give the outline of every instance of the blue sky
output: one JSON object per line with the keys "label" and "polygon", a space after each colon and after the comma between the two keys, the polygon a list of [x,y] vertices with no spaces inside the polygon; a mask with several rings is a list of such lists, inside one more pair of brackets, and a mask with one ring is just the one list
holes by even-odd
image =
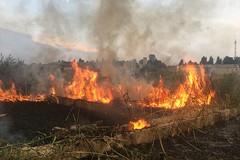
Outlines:
{"label": "blue sky", "polygon": [[[150,52],[154,52],[159,59],[171,59],[169,63],[177,63],[171,57],[174,53],[179,57],[183,56],[186,59],[194,59],[198,60],[203,54],[216,56],[219,55],[231,55],[233,52],[233,42],[235,38],[240,42],[240,1],[236,0],[200,0],[208,9],[200,8],[195,16],[192,10],[191,5],[198,9],[194,3],[200,1],[180,0],[137,0],[138,6],[134,11],[135,16],[139,16],[139,22],[134,19],[136,25],[141,26],[148,26],[147,23],[151,23],[152,35],[142,42],[147,44],[142,53],[136,54],[129,56],[125,54],[119,54],[119,58],[140,58],[146,55]],[[74,0],[52,0],[58,9],[62,11],[64,16],[67,20],[69,24],[69,33],[65,30],[64,35],[51,34],[51,30],[55,30],[53,26],[42,26],[39,22],[46,6],[51,0],[0,0],[0,17],[1,19],[0,28],[16,32],[16,33],[29,35],[33,41],[55,47],[63,51],[66,56],[61,56],[69,59],[81,56],[84,58],[94,59],[96,54],[87,52],[88,48],[92,53],[97,46],[89,40],[88,36],[91,19],[98,6],[100,1],[92,0]],[[180,30],[175,37],[165,35],[170,32],[163,33],[163,30],[168,30],[168,28],[174,28],[174,24],[171,20],[161,16],[168,16],[177,11],[184,15],[192,13],[189,18],[194,18],[193,23],[201,22],[201,32],[192,32],[193,28],[190,26],[185,26],[184,31]],[[24,53],[22,57],[20,52],[11,50],[27,61],[30,61],[29,57],[36,53]],[[192,4],[186,4],[186,8],[184,1]],[[190,28],[190,33],[185,32]],[[47,30],[50,35],[43,31]],[[208,10],[214,10],[209,13]],[[164,25],[165,21],[168,25]],[[186,25],[193,25],[191,23]],[[179,10],[175,9],[179,7]],[[146,18],[143,20],[140,18]],[[141,47],[139,50],[143,50]],[[181,7],[177,5],[182,5]],[[7,55],[8,53],[3,53]]]}

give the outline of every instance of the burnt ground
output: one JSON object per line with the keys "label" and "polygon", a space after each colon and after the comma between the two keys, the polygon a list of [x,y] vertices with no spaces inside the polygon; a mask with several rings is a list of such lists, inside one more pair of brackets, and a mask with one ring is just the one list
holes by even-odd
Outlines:
{"label": "burnt ground", "polygon": [[[109,105],[94,103],[84,102],[80,107],[76,107],[67,106],[59,104],[47,102],[0,102],[0,114],[6,114],[6,116],[0,118],[0,140],[6,140],[11,143],[14,143],[19,141],[30,140],[34,138],[40,134],[38,133],[50,133],[54,127],[60,127],[67,128],[72,125],[77,124],[88,124],[95,123],[103,125],[107,125],[112,126],[126,124],[130,121],[131,117],[128,110],[123,108],[119,102]],[[131,112],[137,114],[137,110]],[[138,110],[138,112],[142,112],[142,110]]]}
{"label": "burnt ground", "polygon": [[198,159],[200,160],[211,159],[215,160],[220,159],[230,159],[228,160],[236,159],[240,159],[240,117],[236,117],[226,122],[223,122],[210,127],[199,130],[194,130],[196,131],[190,133],[178,136],[168,138],[163,140],[162,144],[166,154],[165,155],[163,151],[160,143],[156,142],[153,146],[145,145],[135,146],[140,150],[142,150],[150,154],[151,159],[176,159],[193,160]]}
{"label": "burnt ground", "polygon": [[103,110],[99,109],[84,109],[84,107],[79,108],[77,107],[71,107],[53,103],[43,102],[0,102],[0,114],[6,114],[6,116],[0,118],[0,139],[13,143],[20,141],[29,140],[39,135],[39,133],[50,133],[54,127],[68,127],[74,124],[87,124],[99,121],[101,121],[103,125],[113,125],[121,123],[126,123],[129,121],[128,117],[122,117],[120,111],[116,112],[110,113],[111,110],[107,112]]}
{"label": "burnt ground", "polygon": [[[0,102],[0,114],[6,114],[6,116],[0,118],[0,139],[3,139],[13,143],[20,141],[30,140],[39,134],[39,132],[48,133],[56,126],[63,127],[68,127],[73,124],[77,123],[83,124],[87,124],[102,120],[105,125],[114,125],[119,123],[119,115],[121,111],[112,114],[102,114],[106,112],[104,111],[99,112],[99,109],[90,111],[88,110],[81,109],[79,116],[78,116],[78,108],[73,108],[68,106],[58,105],[52,103],[42,102],[38,103],[30,102],[19,102],[15,103],[9,102]],[[217,124],[212,127],[205,128],[200,130],[196,130],[190,133],[165,139],[162,144],[166,154],[165,155],[162,149],[161,144],[157,141],[152,144],[146,144],[135,146],[130,146],[131,150],[140,152],[150,156],[146,159],[240,159],[240,116],[227,121]],[[121,119],[121,123],[125,123],[129,121]],[[79,117],[78,122],[72,117]],[[68,116],[70,117],[66,120]]]}

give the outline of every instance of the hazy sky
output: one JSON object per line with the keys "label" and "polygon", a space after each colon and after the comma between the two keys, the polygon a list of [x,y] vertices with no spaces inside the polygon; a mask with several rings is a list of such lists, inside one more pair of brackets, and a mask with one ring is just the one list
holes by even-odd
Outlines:
{"label": "hazy sky", "polygon": [[205,56],[233,56],[234,40],[240,41],[240,0],[131,0],[71,0],[0,0],[0,52],[6,55],[11,54],[24,60],[28,63],[33,62],[48,62],[63,59],[67,60],[77,58],[92,59],[101,58],[102,54],[106,54],[101,51],[110,52],[102,57],[109,56],[120,59],[128,59],[137,58],[138,60],[149,53],[153,53],[167,64],[177,64],[182,57],[187,60],[192,59],[199,62],[200,57]]}

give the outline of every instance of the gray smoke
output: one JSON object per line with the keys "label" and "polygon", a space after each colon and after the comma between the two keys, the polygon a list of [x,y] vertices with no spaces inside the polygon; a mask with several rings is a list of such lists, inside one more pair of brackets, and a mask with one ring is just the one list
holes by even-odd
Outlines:
{"label": "gray smoke", "polygon": [[[214,3],[203,1],[192,0],[180,1],[172,1],[172,4],[162,5],[160,1],[155,1],[152,3],[141,4],[136,1],[124,0],[126,1],[112,0],[101,0],[100,4],[96,11],[92,22],[90,26],[90,39],[99,49],[98,57],[105,59],[118,59],[118,57],[131,58],[140,58],[150,52],[154,52],[161,59],[170,63],[177,59],[183,58],[184,54],[189,51],[189,46],[193,42],[198,40],[196,35],[201,38],[207,38],[205,37],[201,37],[205,26],[202,25],[202,20],[213,13],[215,8]],[[200,45],[196,50],[201,49]]]}
{"label": "gray smoke", "polygon": [[[202,55],[207,55],[212,54],[212,56],[225,55],[229,53],[233,47],[233,41],[236,35],[237,26],[229,26],[216,21],[212,22],[217,15],[221,13],[223,5],[231,5],[233,8],[236,2],[229,3],[224,4],[222,1],[188,0],[156,1],[158,0],[147,1],[137,0],[105,0],[97,1],[91,0],[87,1],[69,0],[69,2],[62,0],[43,0],[37,2],[40,12],[29,17],[31,13],[27,7],[30,1],[24,0],[20,0],[18,5],[16,17],[17,21],[10,21],[6,18],[1,18],[2,23],[15,29],[15,31],[31,32],[34,40],[54,47],[60,49],[66,48],[72,50],[83,52],[87,55],[97,52],[97,59],[125,59],[140,58],[147,55],[152,51],[160,59],[169,64],[177,64],[181,58],[195,58],[199,59]],[[62,53],[56,52],[46,60],[54,57],[58,57],[62,58]],[[0,6],[3,12],[7,9]],[[34,57],[41,57],[41,54]],[[42,55],[45,57],[49,55]],[[66,52],[61,50],[60,52]],[[88,56],[93,58],[94,56]]]}
{"label": "gray smoke", "polygon": [[[117,0],[101,0],[100,4],[97,10],[93,19],[93,21],[90,27],[90,35],[91,39],[96,45],[99,49],[99,53],[98,56],[104,59],[110,60],[117,59],[117,55],[116,54],[121,48],[121,42],[120,37],[124,34],[125,30],[129,28],[129,26],[132,22],[132,17],[131,13],[132,7],[131,8],[132,1],[128,0],[121,1]],[[120,40],[120,45],[119,43]]]}
{"label": "gray smoke", "polygon": [[3,106],[2,108],[2,104],[0,104],[0,144],[4,145],[8,143],[15,143],[20,140],[23,140],[24,138],[24,137],[20,132],[18,133],[14,133],[10,131],[10,126],[12,125],[12,121],[10,117],[9,118],[7,114],[3,114],[5,113]]}

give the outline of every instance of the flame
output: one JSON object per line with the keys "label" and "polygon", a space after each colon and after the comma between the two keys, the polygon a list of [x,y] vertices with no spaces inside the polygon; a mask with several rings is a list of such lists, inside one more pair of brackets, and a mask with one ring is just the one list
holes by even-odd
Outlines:
{"label": "flame", "polygon": [[0,79],[0,101],[14,102],[17,101],[32,101],[37,102],[44,101],[46,99],[46,95],[45,94],[31,95],[26,95],[18,94],[16,90],[15,84],[13,83],[12,83],[10,88],[6,90],[3,90],[2,87],[3,83]]}
{"label": "flame", "polygon": [[55,78],[53,74],[49,74],[51,75],[49,76],[50,78],[52,88],[51,86],[50,91],[51,96],[52,95],[55,95],[56,93],[55,86],[54,88]]}
{"label": "flame", "polygon": [[206,79],[205,72],[203,66],[200,66],[200,75],[198,75],[196,68],[192,65],[186,65],[186,70],[188,74],[184,83],[180,85],[174,93],[171,93],[169,89],[163,87],[163,81],[160,77],[160,79],[158,87],[154,88],[150,94],[148,96],[148,102],[140,103],[140,105],[151,106],[151,107],[170,108],[179,108],[183,107],[187,105],[208,105],[210,104],[212,99],[215,95],[215,93],[212,89],[208,89],[211,87],[207,84],[211,85],[210,81]]}
{"label": "flame", "polygon": [[143,119],[139,119],[138,121],[134,122],[130,121],[130,123],[133,127],[134,130],[138,129],[142,129],[146,127],[149,127],[150,125],[148,122]]}
{"label": "flame", "polygon": [[94,102],[98,102],[105,103],[105,104],[110,103],[113,98],[110,89],[104,88],[102,86],[100,87],[97,82],[98,77],[99,77],[98,73],[89,69],[90,68],[83,69],[79,67],[77,62],[73,61],[71,64],[71,65],[75,72],[74,74],[73,81],[67,85],[66,90],[65,88],[66,95],[68,98],[77,99],[84,99],[88,101]]}

